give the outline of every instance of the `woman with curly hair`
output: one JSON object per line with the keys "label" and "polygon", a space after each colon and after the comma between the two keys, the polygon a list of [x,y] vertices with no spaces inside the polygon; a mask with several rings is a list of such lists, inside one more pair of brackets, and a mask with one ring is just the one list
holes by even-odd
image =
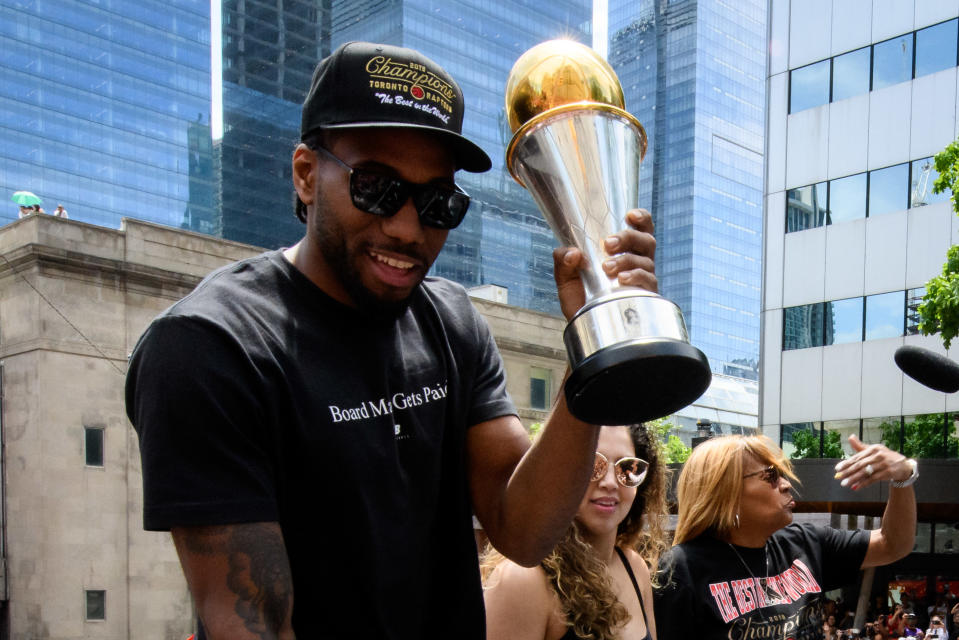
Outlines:
{"label": "woman with curly hair", "polygon": [[659,554],[666,548],[664,526],[667,515],[665,497],[665,470],[657,442],[642,425],[623,427],[602,427],[599,437],[594,472],[574,520],[564,538],[538,567],[521,567],[489,548],[483,562],[488,640],[652,640],[656,639],[649,566],[655,566]]}

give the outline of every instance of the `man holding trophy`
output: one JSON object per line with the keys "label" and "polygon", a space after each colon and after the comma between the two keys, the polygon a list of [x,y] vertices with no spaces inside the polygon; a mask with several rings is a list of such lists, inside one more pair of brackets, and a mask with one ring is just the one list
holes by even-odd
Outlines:
{"label": "man holding trophy", "polygon": [[[451,230],[463,220],[470,199],[454,182],[455,170],[487,171],[492,163],[483,151],[461,135],[464,101],[458,85],[439,65],[412,49],[356,42],[343,45],[317,66],[302,112],[301,141],[292,154],[292,175],[305,236],[296,245],[221,268],[152,323],[132,354],[127,383],[127,412],[139,436],[144,482],[144,526],[152,530],[170,530],[207,638],[409,638],[484,637],[483,603],[472,530],[474,512],[494,546],[521,565],[534,565],[549,552],[577,509],[593,468],[599,427],[574,417],[561,393],[538,441],[532,446],[505,391],[504,368],[488,329],[460,286],[426,275]],[[585,245],[567,246],[554,252],[555,279],[563,313],[572,321],[589,303],[591,281],[600,276],[613,288],[656,291],[651,216],[620,201],[610,215],[626,223]],[[663,324],[641,306],[628,303],[642,323]],[[655,383],[637,378],[626,391],[635,407],[637,392]],[[587,357],[602,350],[588,340],[591,326],[581,332]],[[594,365],[588,382],[604,377]]]}

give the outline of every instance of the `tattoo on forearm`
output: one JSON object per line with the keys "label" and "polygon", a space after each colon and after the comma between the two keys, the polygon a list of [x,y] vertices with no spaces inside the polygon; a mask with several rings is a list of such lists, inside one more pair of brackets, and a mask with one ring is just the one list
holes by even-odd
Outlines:
{"label": "tattoo on forearm", "polygon": [[273,638],[286,619],[292,604],[292,583],[287,556],[280,532],[268,525],[251,525],[234,528],[227,544],[229,571],[227,577],[227,585],[238,597],[234,610],[244,622],[247,629],[263,638]]}
{"label": "tattoo on forearm", "polygon": [[293,598],[292,577],[282,535],[275,523],[241,524],[243,525],[187,528],[177,538],[188,553],[209,558],[217,556],[225,560],[227,566],[226,587],[237,596],[234,610],[246,628],[260,639],[275,638],[291,614]]}

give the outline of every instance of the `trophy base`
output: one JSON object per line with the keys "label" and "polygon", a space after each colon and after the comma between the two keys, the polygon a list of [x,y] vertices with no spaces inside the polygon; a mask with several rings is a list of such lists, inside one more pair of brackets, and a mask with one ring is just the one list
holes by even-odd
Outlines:
{"label": "trophy base", "polygon": [[700,350],[689,344],[685,323],[678,305],[654,293],[625,286],[589,302],[571,319],[564,336],[572,372],[565,386],[568,407],[575,417],[592,424],[613,425],[631,424],[668,415],[691,403],[707,389],[712,377],[707,358]]}
{"label": "trophy base", "polygon": [[688,343],[671,339],[648,339],[612,345],[593,354],[574,367],[565,385],[566,400],[571,413],[584,422],[611,426],[637,423],[669,415],[695,401],[709,387],[711,376],[708,361],[702,352]]}

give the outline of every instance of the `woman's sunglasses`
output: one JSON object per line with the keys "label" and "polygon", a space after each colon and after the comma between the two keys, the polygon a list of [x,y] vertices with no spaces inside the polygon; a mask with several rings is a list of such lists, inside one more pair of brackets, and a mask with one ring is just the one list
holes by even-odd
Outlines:
{"label": "woman's sunglasses", "polygon": [[771,465],[761,470],[744,475],[743,479],[758,475],[762,481],[766,482],[774,488],[778,487],[781,476],[781,473],[778,467]]}
{"label": "woman's sunglasses", "polygon": [[461,188],[435,184],[417,184],[395,177],[360,168],[351,167],[324,147],[317,145],[313,149],[321,152],[349,172],[349,188],[353,205],[362,211],[381,217],[390,217],[396,214],[411,196],[422,225],[440,229],[454,229],[462,222],[470,203],[470,197]]}
{"label": "woman's sunglasses", "polygon": [[[615,479],[624,487],[633,488],[638,486],[644,482],[648,471],[648,462],[637,457],[624,457],[613,463]],[[596,451],[593,471],[590,480],[597,481],[605,477],[610,463],[602,453]]]}

